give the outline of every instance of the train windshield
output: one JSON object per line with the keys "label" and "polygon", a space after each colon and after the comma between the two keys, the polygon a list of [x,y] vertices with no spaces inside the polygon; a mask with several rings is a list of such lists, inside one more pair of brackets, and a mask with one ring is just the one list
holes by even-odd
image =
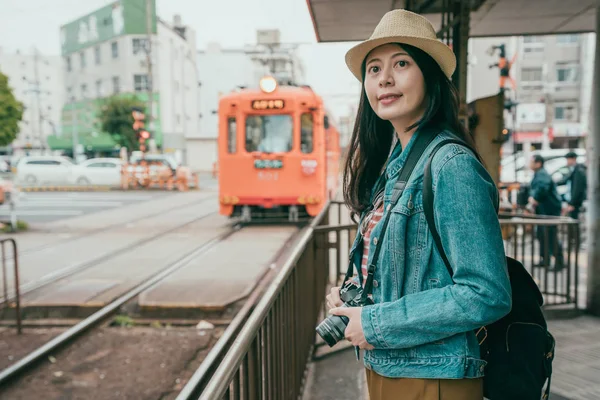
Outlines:
{"label": "train windshield", "polygon": [[246,150],[249,152],[262,152],[266,153],[285,152],[291,151],[293,139],[293,123],[291,115],[263,115],[259,116],[248,116],[246,120]]}

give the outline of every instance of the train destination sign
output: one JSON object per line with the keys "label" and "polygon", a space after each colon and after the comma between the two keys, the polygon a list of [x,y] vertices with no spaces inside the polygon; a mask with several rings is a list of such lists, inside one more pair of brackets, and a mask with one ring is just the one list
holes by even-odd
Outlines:
{"label": "train destination sign", "polygon": [[254,167],[258,169],[280,169],[282,168],[283,164],[282,160],[255,160],[254,163]]}
{"label": "train destination sign", "polygon": [[276,99],[272,100],[253,100],[251,106],[252,104],[252,109],[257,110],[281,109],[283,109],[285,105],[285,104],[284,100],[279,99]]}

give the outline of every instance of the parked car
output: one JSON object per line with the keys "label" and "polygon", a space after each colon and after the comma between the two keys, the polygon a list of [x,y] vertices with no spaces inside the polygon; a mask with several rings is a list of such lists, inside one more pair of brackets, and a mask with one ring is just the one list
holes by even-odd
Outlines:
{"label": "parked car", "polygon": [[121,169],[123,164],[122,160],[115,158],[93,158],[84,161],[79,164],[73,166],[68,180],[70,184],[83,185],[98,185],[119,186],[121,181]]}
{"label": "parked car", "polygon": [[28,185],[51,184],[65,184],[68,180],[72,169],[75,164],[66,157],[58,156],[27,156],[21,158],[15,166],[16,171],[15,175],[17,183],[23,183]]}

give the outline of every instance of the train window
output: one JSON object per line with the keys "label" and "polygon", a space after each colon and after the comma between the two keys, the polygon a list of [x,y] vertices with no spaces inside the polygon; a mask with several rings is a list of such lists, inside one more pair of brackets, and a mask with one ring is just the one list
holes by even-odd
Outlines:
{"label": "train window", "polygon": [[305,113],[301,115],[301,152],[306,154],[313,153],[313,143],[314,139],[313,130],[313,115],[310,113]]}
{"label": "train window", "polygon": [[248,116],[246,120],[246,150],[249,152],[262,152],[266,153],[283,152],[288,152],[292,150],[293,130],[292,117],[289,115],[280,115],[262,115]]}
{"label": "train window", "polygon": [[231,154],[236,153],[236,126],[237,126],[235,117],[229,117],[228,120],[228,152]]}

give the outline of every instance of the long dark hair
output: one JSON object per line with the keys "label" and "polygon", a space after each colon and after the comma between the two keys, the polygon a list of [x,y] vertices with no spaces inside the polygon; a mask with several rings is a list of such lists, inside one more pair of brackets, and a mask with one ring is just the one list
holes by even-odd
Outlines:
{"label": "long dark hair", "polygon": [[[394,129],[391,123],[378,117],[371,106],[363,88],[361,94],[359,105],[344,170],[343,187],[344,201],[351,210],[353,221],[358,216],[368,207],[372,188],[378,178],[387,159],[393,139]],[[459,106],[458,92],[452,83],[445,75],[437,63],[425,52],[415,47],[404,44],[399,44],[414,60],[425,78],[425,86],[427,106],[422,118],[406,130],[409,131],[416,127],[437,126],[446,128],[475,148],[475,144],[471,135],[458,118]],[[362,70],[363,82],[365,75],[365,62],[363,62]]]}

